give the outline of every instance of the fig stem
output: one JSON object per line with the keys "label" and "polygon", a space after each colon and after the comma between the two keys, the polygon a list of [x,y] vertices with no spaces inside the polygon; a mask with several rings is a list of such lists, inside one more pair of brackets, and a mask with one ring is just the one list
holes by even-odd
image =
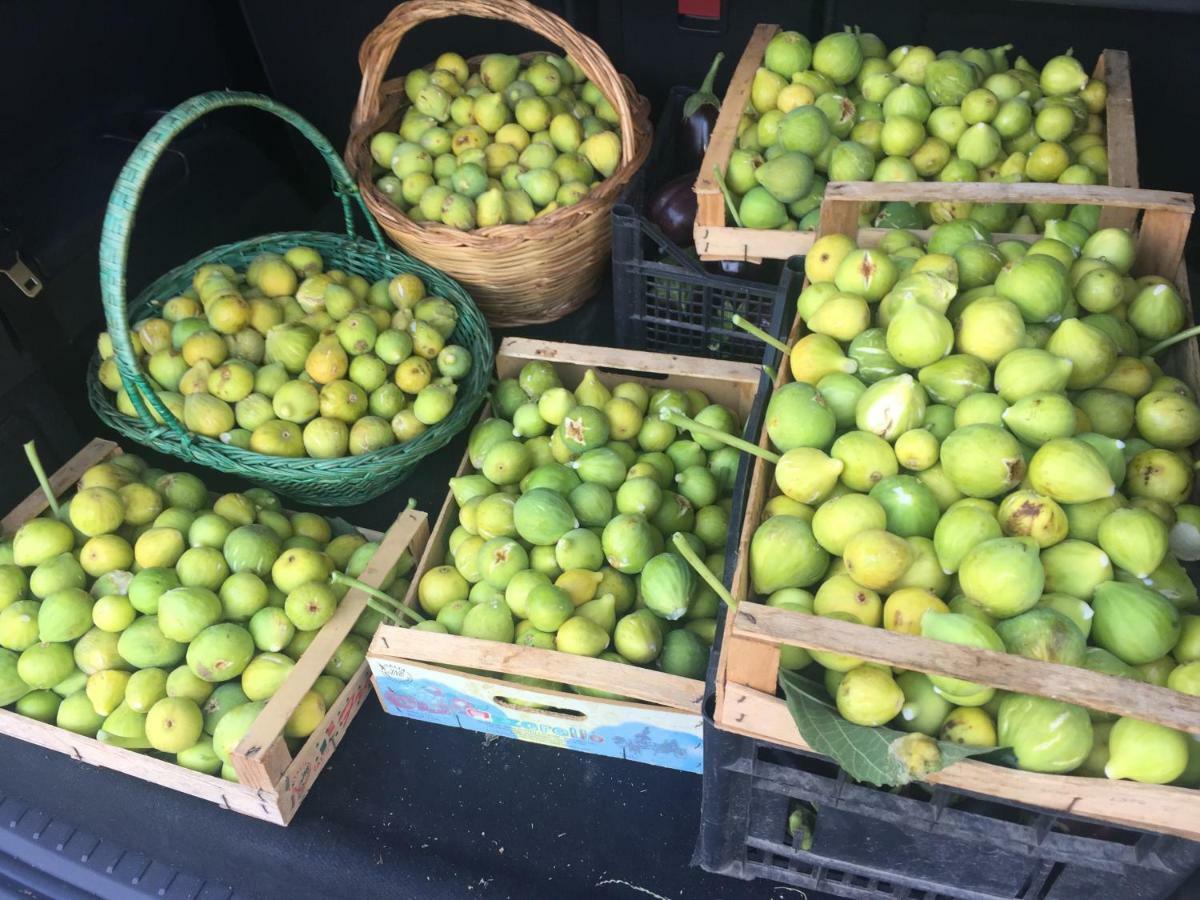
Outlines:
{"label": "fig stem", "polygon": [[403,624],[401,617],[396,614],[393,610],[377,602],[374,598],[368,597],[366,600],[366,605],[377,612],[384,617],[384,619],[394,625],[399,626]]}
{"label": "fig stem", "polygon": [[1199,334],[1200,334],[1200,325],[1196,325],[1177,334],[1163,340],[1148,349],[1145,355],[1153,357],[1163,350]]}
{"label": "fig stem", "polygon": [[418,623],[426,621],[426,619],[414,610],[379,590],[355,578],[340,572],[335,571],[330,574],[330,582],[342,584],[361,591],[366,594],[368,598],[372,598],[395,612],[399,612]]}
{"label": "fig stem", "polygon": [[664,410],[660,415],[661,419],[681,429],[720,441],[734,448],[762,458],[773,464],[777,464],[781,458],[777,455],[743,439],[695,421],[674,411]]}
{"label": "fig stem", "polygon": [[733,200],[732,195],[727,185],[723,174],[719,166],[714,165],[714,176],[731,216],[738,227],[744,227],[739,213]]}
{"label": "fig stem", "polygon": [[699,557],[684,538],[681,532],[676,532],[671,539],[675,549],[696,572],[725,603],[730,610],[736,608],[737,602],[730,592],[725,586]]}
{"label": "fig stem", "polygon": [[732,318],[733,324],[786,355],[790,354],[791,348],[762,329],[745,319],[739,314],[735,314]]}
{"label": "fig stem", "polygon": [[37,480],[48,501],[49,506],[56,519],[61,519],[61,510],[42,465],[36,449],[35,442],[31,440],[24,445],[25,453]]}

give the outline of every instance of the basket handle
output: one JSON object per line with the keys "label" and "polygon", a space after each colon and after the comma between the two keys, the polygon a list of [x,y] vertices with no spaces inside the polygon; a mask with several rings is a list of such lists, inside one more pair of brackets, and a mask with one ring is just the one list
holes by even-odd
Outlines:
{"label": "basket handle", "polygon": [[130,236],[139,201],[152,170],[172,140],[188,126],[212,111],[228,107],[251,107],[271,113],[294,127],[318,150],[331,172],[333,193],[341,200],[347,235],[356,239],[352,199],[364,216],[375,242],[382,248],[387,247],[377,224],[368,211],[354,182],[341,159],[327,139],[309,122],[295,111],[266,96],[246,92],[214,91],[186,100],[164,115],[138,143],[119,175],[108,204],[101,234],[99,264],[101,294],[106,319],[122,381],[139,418],[150,425],[157,425],[146,404],[155,410],[167,428],[177,433],[187,445],[194,438],[166,407],[146,382],[138,366],[130,338],[126,302],[126,273]]}
{"label": "basket handle", "polygon": [[1010,183],[924,182],[910,183],[832,182],[827,187],[821,207],[818,236],[835,232],[857,237],[860,208],[864,203],[897,201],[916,202],[951,201],[993,203],[1038,203],[1089,204],[1122,209],[1144,210],[1144,215],[1137,241],[1137,265],[1139,271],[1174,278],[1179,269],[1195,206],[1193,195],[1183,193],[1105,186],[1041,183]]}
{"label": "basket handle", "polygon": [[363,74],[359,95],[351,120],[351,131],[358,131],[377,117],[381,109],[381,89],[386,71],[402,38],[417,25],[429,21],[457,16],[467,16],[515,23],[545,38],[563,50],[574,59],[584,73],[613,105],[619,117],[622,143],[622,163],[629,163],[633,158],[636,142],[631,104],[617,72],[602,49],[591,39],[581,34],[563,19],[524,0],[411,0],[397,6],[364,40],[359,52],[359,64]]}

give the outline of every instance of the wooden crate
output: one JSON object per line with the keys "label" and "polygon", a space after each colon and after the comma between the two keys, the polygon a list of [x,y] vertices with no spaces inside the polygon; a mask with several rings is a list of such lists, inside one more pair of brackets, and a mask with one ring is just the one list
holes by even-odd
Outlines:
{"label": "wooden crate", "polygon": [[[378,629],[368,655],[380,701],[390,714],[698,772],[702,766],[702,724],[700,712],[705,682],[650,669],[554,651],[386,626]],[[595,368],[602,382],[638,381],[650,387],[698,388],[746,421],[760,383],[760,370],[752,365],[636,351],[510,338],[503,340],[495,361],[499,378],[514,377],[530,359],[552,362],[566,387],[575,387],[589,368]],[[417,585],[422,574],[444,561],[449,533],[459,524],[454,496],[448,494],[416,571],[406,603],[417,609]],[[609,691],[632,699],[616,701],[519,684],[501,679],[496,673],[543,679]],[[472,471],[465,453],[457,474]],[[491,414],[485,407],[480,421]]]}
{"label": "wooden crate", "polygon": [[[358,589],[347,592],[335,613],[294,666],[289,677],[270,700],[232,756],[239,783],[194,771],[154,756],[117,747],[5,710],[0,710],[0,733],[69,755],[79,761],[125,773],[220,805],[224,808],[281,825],[288,825],[370,691],[369,669],[365,662],[349,680],[321,723],[293,757],[283,737],[283,727],[293,710],[321,673],[366,606],[366,596]],[[427,532],[425,514],[415,511],[404,511],[385,535],[359,528],[368,540],[382,540],[381,546],[360,579],[375,586],[409,547],[415,556],[424,548],[419,539]],[[52,490],[59,497],[72,488],[86,469],[122,453],[118,444],[96,438],[49,478]],[[47,510],[49,503],[39,488],[0,522],[4,536],[9,538],[21,524]]]}
{"label": "wooden crate", "polygon": [[[694,227],[695,247],[702,260],[743,260],[756,263],[765,258],[783,259],[807,253],[815,238],[815,232],[738,228],[728,219],[725,203],[714,176],[714,166],[724,172],[736,143],[738,125],[750,98],[750,91],[755,72],[761,66],[767,44],[780,29],[779,25],[761,24],[756,27],[734,72],[721,105],[720,113],[695,184],[698,206]],[[1118,50],[1103,50],[1094,68],[1093,76],[1106,82],[1108,89],[1106,113],[1106,140],[1109,158],[1109,185],[1116,187],[1138,187],[1136,140],[1128,53]],[[1127,210],[1105,210],[1103,224],[1131,226],[1133,221]],[[913,201],[918,199],[909,192],[890,199]],[[896,185],[901,188],[919,187],[921,182]],[[865,233],[875,232],[886,233],[885,229],[865,229]]]}
{"label": "wooden crate", "polygon": [[[717,670],[715,722],[719,728],[782,746],[808,750],[783,700],[776,696],[781,645],[837,651],[903,669],[956,676],[1001,688],[1064,700],[1200,734],[1200,699],[1162,688],[1103,675],[1083,669],[1025,659],[768,607],[750,600],[749,545],[767,499],[775,493],[772,465],[759,459],[752,477],[733,579],[733,593],[741,602],[726,622]],[[1022,771],[965,759],[929,777],[930,782],[1052,810],[1200,840],[1200,790]],[[1189,195],[1114,188],[1074,188],[1066,199],[1072,202],[1097,202],[1142,213],[1136,273],[1171,276],[1191,309],[1182,251],[1194,205]],[[900,185],[865,183],[832,183],[822,209],[820,233],[857,234],[857,205],[889,198]],[[930,199],[987,201],[994,184],[912,184]],[[1194,339],[1171,349],[1170,370],[1200,388],[1200,357]],[[1019,202],[1038,202],[1065,192],[1065,186],[1011,185],[1024,195]],[[775,388],[793,380],[788,365],[782,364]],[[793,342],[803,334],[803,323],[797,319],[790,334]],[[764,432],[759,446],[770,447]]]}

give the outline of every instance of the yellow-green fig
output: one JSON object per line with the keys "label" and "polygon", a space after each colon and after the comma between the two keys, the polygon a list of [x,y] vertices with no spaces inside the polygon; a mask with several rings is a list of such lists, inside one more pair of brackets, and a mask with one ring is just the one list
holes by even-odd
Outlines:
{"label": "yellow-green fig", "polygon": [[811,525],[814,537],[823,548],[834,556],[841,556],[849,540],[861,531],[886,528],[886,517],[883,507],[873,498],[860,494],[846,494],[828,500],[819,506],[812,519]]}
{"label": "yellow-green fig", "polygon": [[788,451],[781,457],[775,469],[775,481],[785,495],[798,502],[809,504],[817,503],[825,499],[833,489],[844,467],[842,461],[828,456],[816,448],[800,447]]}
{"label": "yellow-green fig", "polygon": [[1087,443],[1073,438],[1056,438],[1042,445],[1034,454],[1029,464],[1028,475],[1030,483],[1035,490],[1061,503],[1086,503],[1112,496],[1117,490],[1107,466],[1099,453]]}
{"label": "yellow-green fig", "polygon": [[1193,479],[1192,467],[1178,454],[1166,449],[1153,448],[1139,452],[1129,460],[1123,487],[1131,497],[1154,499],[1173,505],[1181,503],[1190,495]]}
{"label": "yellow-green fig", "polygon": [[1175,645],[1180,633],[1180,616],[1171,602],[1158,593],[1141,585],[1109,581],[1096,586],[1092,601],[1094,616],[1091,637],[1093,643],[1110,652],[1129,665],[1141,665],[1161,658]]}
{"label": "yellow-green fig", "polygon": [[918,373],[918,380],[935,403],[954,407],[966,397],[972,394],[988,390],[991,385],[991,375],[984,361],[967,354],[954,354],[922,367]]}
{"label": "yellow-green fig", "polygon": [[1061,392],[1065,390],[1074,365],[1072,361],[1054,355],[1042,349],[1032,348],[1021,348],[1008,353],[998,362],[994,375],[995,391],[1009,403],[1014,403],[1024,397],[1040,392]]}
{"label": "yellow-green fig", "polygon": [[[929,639],[998,652],[1004,652],[1004,645],[994,629],[981,621],[962,614],[950,612],[926,612],[921,621],[921,635]],[[939,693],[958,705],[977,706],[987,702],[995,692],[991,688],[965,680],[941,675],[931,675],[930,680]],[[971,702],[964,702],[968,697]]]}
{"label": "yellow-green fig", "polygon": [[1043,550],[1041,559],[1045,574],[1045,589],[1049,594],[1061,593],[1084,600],[1091,598],[1097,586],[1113,579],[1113,565],[1108,554],[1098,546],[1083,540],[1069,539]]}
{"label": "yellow-green fig", "polygon": [[957,572],[962,560],[973,547],[988,540],[1002,537],[1003,533],[994,513],[968,502],[959,502],[950,506],[938,521],[933,539],[937,557],[944,572],[949,573]]}
{"label": "yellow-green fig", "polygon": [[1060,392],[1039,392],[1024,396],[1007,408],[1001,415],[1003,425],[1025,443],[1039,447],[1051,439],[1074,436],[1076,421],[1075,409],[1068,398]]}
{"label": "yellow-green fig", "polygon": [[1161,564],[1168,550],[1169,534],[1167,525],[1150,511],[1139,507],[1114,510],[1100,524],[1098,531],[1098,541],[1100,546],[1109,556],[1113,564],[1139,578],[1145,578]]}
{"label": "yellow-green fig", "polygon": [[940,462],[947,475],[959,491],[971,497],[987,498],[998,496],[1014,488],[1025,476],[1026,466],[1020,446],[1014,437],[1004,429],[995,425],[977,424],[959,428],[948,436],[940,447]]}
{"label": "yellow-green fig", "polygon": [[[752,584],[756,593],[766,595],[785,588],[807,587],[817,582],[824,574],[829,562],[829,555],[815,539],[809,523],[797,517],[782,515],[765,520],[755,531],[750,543],[750,570]],[[908,549],[905,544],[904,549],[906,568]]]}
{"label": "yellow-green fig", "polygon": [[1082,664],[1085,657],[1085,636],[1070,618],[1054,609],[1038,605],[1025,612],[997,623],[996,630],[1009,653],[1031,659],[1077,666]]}
{"label": "yellow-green fig", "polygon": [[1072,390],[1080,390],[1095,386],[1105,379],[1114,367],[1117,356],[1117,347],[1103,332],[1075,318],[1069,318],[1060,322],[1044,348],[1058,357],[1071,360],[1073,365],[1066,386]]}
{"label": "yellow-green fig", "polygon": [[847,572],[858,584],[875,591],[887,591],[904,575],[912,560],[912,550],[903,538],[880,529],[861,531],[849,540],[844,549],[843,559]]}
{"label": "yellow-green fig", "polygon": [[921,622],[925,613],[931,611],[948,612],[949,608],[937,595],[928,589],[917,587],[901,587],[890,593],[883,606],[882,615],[882,624],[886,630],[901,633],[919,635]]}
{"label": "yellow-green fig", "polygon": [[1156,724],[1125,717],[1117,720],[1109,734],[1109,759],[1104,771],[1109,779],[1124,779],[1153,784],[1167,784],[1182,775],[1187,767],[1189,756],[1189,739],[1185,733]]}
{"label": "yellow-green fig", "polygon": [[866,492],[883,479],[898,473],[899,467],[892,445],[881,437],[866,431],[849,431],[836,440],[830,450],[830,456],[842,462],[841,483],[852,490]]}
{"label": "yellow-green fig", "polygon": [[871,727],[883,725],[899,714],[904,704],[905,695],[886,668],[873,665],[864,665],[847,671],[837,687],[836,703],[839,713],[849,721],[855,724]]}
{"label": "yellow-green fig", "polygon": [[806,322],[809,330],[818,334],[823,334],[843,342],[851,341],[869,327],[871,319],[870,311],[866,301],[862,298],[851,294],[837,293],[825,301]]}
{"label": "yellow-green fig", "polygon": [[1019,490],[1005,496],[1000,505],[997,515],[1005,535],[1032,537],[1041,548],[1047,548],[1061,541],[1067,536],[1068,528],[1066,516],[1061,507],[1051,499],[1030,490]]}
{"label": "yellow-green fig", "polygon": [[1157,447],[1172,449],[1184,448],[1200,440],[1200,408],[1192,399],[1167,391],[1151,391],[1136,402],[1136,422],[1139,434]]}
{"label": "yellow-green fig", "polygon": [[1086,710],[1078,706],[1044,698],[1015,693],[1008,695],[1001,701],[997,721],[998,743],[1013,749],[1019,768],[1029,771],[1052,773],[1065,773],[1077,768],[1087,757],[1091,750],[1093,741],[1092,726]]}
{"label": "yellow-green fig", "polygon": [[909,374],[902,374],[881,380],[869,386],[859,399],[855,412],[857,429],[879,436],[892,443],[904,432],[921,425],[927,404],[924,388]]}
{"label": "yellow-green fig", "polygon": [[1013,616],[1032,608],[1041,596],[1044,585],[1044,571],[1040,562],[1038,545],[1033,539],[1008,537],[989,540],[974,546],[962,560],[958,573],[959,583],[964,594],[991,615],[1001,618]]}
{"label": "yellow-green fig", "polygon": [[915,300],[908,300],[892,317],[887,327],[886,342],[888,353],[898,362],[907,368],[918,369],[940,360],[949,353],[953,346],[954,338],[953,327],[945,316]]}
{"label": "yellow-green fig", "polygon": [[820,586],[814,596],[813,611],[816,615],[827,616],[833,613],[845,613],[860,623],[875,628],[882,622],[882,602],[877,592],[863,587],[857,583],[848,575],[836,575],[827,578]]}

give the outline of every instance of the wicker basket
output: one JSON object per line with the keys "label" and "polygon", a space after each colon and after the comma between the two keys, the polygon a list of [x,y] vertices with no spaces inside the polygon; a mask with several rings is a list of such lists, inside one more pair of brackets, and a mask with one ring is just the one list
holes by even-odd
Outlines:
{"label": "wicker basket", "polygon": [[[457,282],[418,261],[387,247],[335,150],[313,126],[294,111],[266,97],[249,93],[214,92],[191,98],[166,114],[139,143],[119,176],[108,205],[100,243],[100,281],[104,309],[121,379],[138,414],[134,418],[118,412],[110,393],[98,382],[99,356],[94,355],[87,375],[90,405],[107,425],[132,440],[187,461],[242,477],[308,503],[324,506],[359,504],[397,486],[423,457],[447,444],[472,419],[485,395],[494,355],[488,326],[470,296]],[[366,454],[333,459],[283,458],[256,453],[188,432],[151,389],[139,368],[130,340],[129,322],[157,314],[158,304],[188,288],[197,266],[221,262],[242,269],[260,252],[280,253],[297,244],[310,246],[320,252],[327,265],[373,280],[411,272],[424,280],[431,293],[447,298],[460,314],[452,340],[471,352],[473,368],[459,384],[456,402],[448,417],[411,441]],[[203,115],[224,107],[250,107],[270,112],[296,128],[317,148],[329,166],[345,217],[347,235],[318,232],[289,232],[269,234],[212,249],[158,278],[127,305],[125,275],[130,235],[140,197],[154,165],[173,138]],[[352,221],[355,203],[365,214],[375,241],[358,240]]]}
{"label": "wicker basket", "polygon": [[[405,250],[452,275],[468,287],[492,326],[505,327],[554,321],[579,307],[596,292],[607,264],[611,242],[610,212],[619,195],[646,159],[652,142],[647,103],[625,77],[618,75],[598,45],[573,29],[562,19],[523,0],[413,0],[397,7],[365,39],[358,55],[363,76],[345,156],[368,207],[391,238]],[[383,80],[400,40],[414,27],[427,21],[460,15],[515,22],[551,41],[568,53],[613,104],[621,120],[622,163],[612,176],[594,187],[582,201],[523,225],[497,225],[466,232],[436,223],[414,223],[375,187],[369,145],[373,133],[395,125],[407,103],[402,79]]]}

